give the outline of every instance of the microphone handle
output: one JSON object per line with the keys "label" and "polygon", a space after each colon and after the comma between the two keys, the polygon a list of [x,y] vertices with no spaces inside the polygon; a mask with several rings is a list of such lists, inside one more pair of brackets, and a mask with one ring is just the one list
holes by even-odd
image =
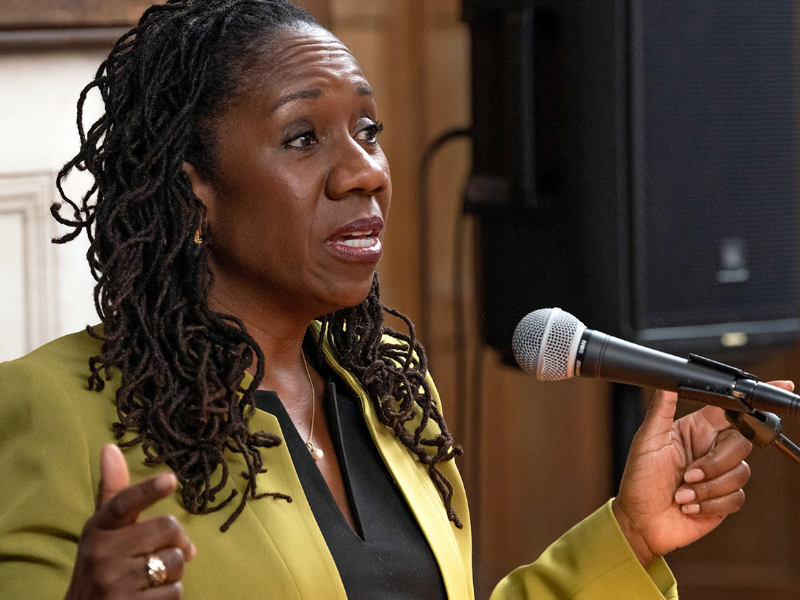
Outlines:
{"label": "microphone handle", "polygon": [[732,373],[719,371],[670,354],[642,346],[593,330],[586,329],[578,346],[575,370],[576,374],[582,377],[599,378],[621,383],[678,391],[682,388],[696,389],[722,395],[731,395],[737,379]]}
{"label": "microphone handle", "polygon": [[602,379],[620,383],[677,391],[681,399],[697,401],[730,410],[751,410],[756,409],[773,410],[795,416],[800,415],[800,396],[774,386],[759,382],[755,376],[735,368],[700,356],[691,355],[689,360],[632,343],[588,328],[583,334],[578,347],[575,364],[575,374],[579,376]]}

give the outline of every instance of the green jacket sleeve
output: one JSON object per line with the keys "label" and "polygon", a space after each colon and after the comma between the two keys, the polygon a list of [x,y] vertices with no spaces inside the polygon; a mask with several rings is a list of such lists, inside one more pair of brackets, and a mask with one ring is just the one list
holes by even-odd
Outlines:
{"label": "green jacket sleeve", "polygon": [[84,523],[93,510],[91,466],[81,425],[69,402],[65,402],[68,393],[44,370],[31,363],[0,363],[0,504],[0,597],[9,599],[38,598],[63,598],[70,580],[79,536]]}
{"label": "green jacket sleeve", "polygon": [[534,563],[517,568],[502,580],[495,589],[490,600],[552,599],[567,600],[678,600],[676,581],[662,558],[646,569],[638,561],[617,524],[609,502],[572,528],[549,547]]}

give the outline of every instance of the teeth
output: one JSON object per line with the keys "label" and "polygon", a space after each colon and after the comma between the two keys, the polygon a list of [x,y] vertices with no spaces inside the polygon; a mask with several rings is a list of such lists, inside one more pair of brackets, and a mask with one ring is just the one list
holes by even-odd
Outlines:
{"label": "teeth", "polygon": [[346,246],[356,248],[360,248],[369,247],[373,245],[374,241],[373,237],[369,236],[369,237],[354,238],[350,238],[342,240],[341,243]]}

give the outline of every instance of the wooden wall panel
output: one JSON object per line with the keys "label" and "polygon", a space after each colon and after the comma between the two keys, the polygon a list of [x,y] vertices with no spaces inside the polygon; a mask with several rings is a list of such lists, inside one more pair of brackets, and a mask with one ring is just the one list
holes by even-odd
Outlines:
{"label": "wooden wall panel", "polygon": [[[143,11],[149,6],[156,3],[152,0],[4,0],[0,14],[0,29],[22,29],[78,27],[106,27],[130,25],[135,24]],[[329,23],[328,0],[296,0],[296,4],[309,10],[323,23]]]}
{"label": "wooden wall panel", "polygon": [[146,0],[5,0],[0,16],[0,29],[30,29],[46,27],[90,27],[123,25],[135,23],[145,8],[154,2]]}
{"label": "wooden wall panel", "polygon": [[[144,10],[152,4],[159,3],[147,0],[5,0],[0,11],[0,53],[13,53],[32,51],[86,48],[111,48],[123,33],[137,23]],[[324,26],[329,26],[330,21],[329,0],[295,0],[296,4],[310,11]]]}

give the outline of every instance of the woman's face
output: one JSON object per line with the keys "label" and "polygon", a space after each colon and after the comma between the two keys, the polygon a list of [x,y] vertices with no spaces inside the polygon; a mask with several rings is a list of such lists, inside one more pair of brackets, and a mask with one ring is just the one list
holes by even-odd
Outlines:
{"label": "woman's face", "polygon": [[242,92],[228,104],[213,125],[216,135],[213,174],[207,179],[190,165],[186,166],[196,194],[207,206],[207,226],[210,236],[209,254],[215,282],[212,298],[232,308],[231,304],[244,302],[264,309],[311,318],[361,302],[368,293],[376,263],[381,256],[384,225],[392,196],[388,163],[376,139],[380,129],[374,96],[354,57],[345,46],[325,30],[304,26],[282,32],[259,63],[249,68]]}

